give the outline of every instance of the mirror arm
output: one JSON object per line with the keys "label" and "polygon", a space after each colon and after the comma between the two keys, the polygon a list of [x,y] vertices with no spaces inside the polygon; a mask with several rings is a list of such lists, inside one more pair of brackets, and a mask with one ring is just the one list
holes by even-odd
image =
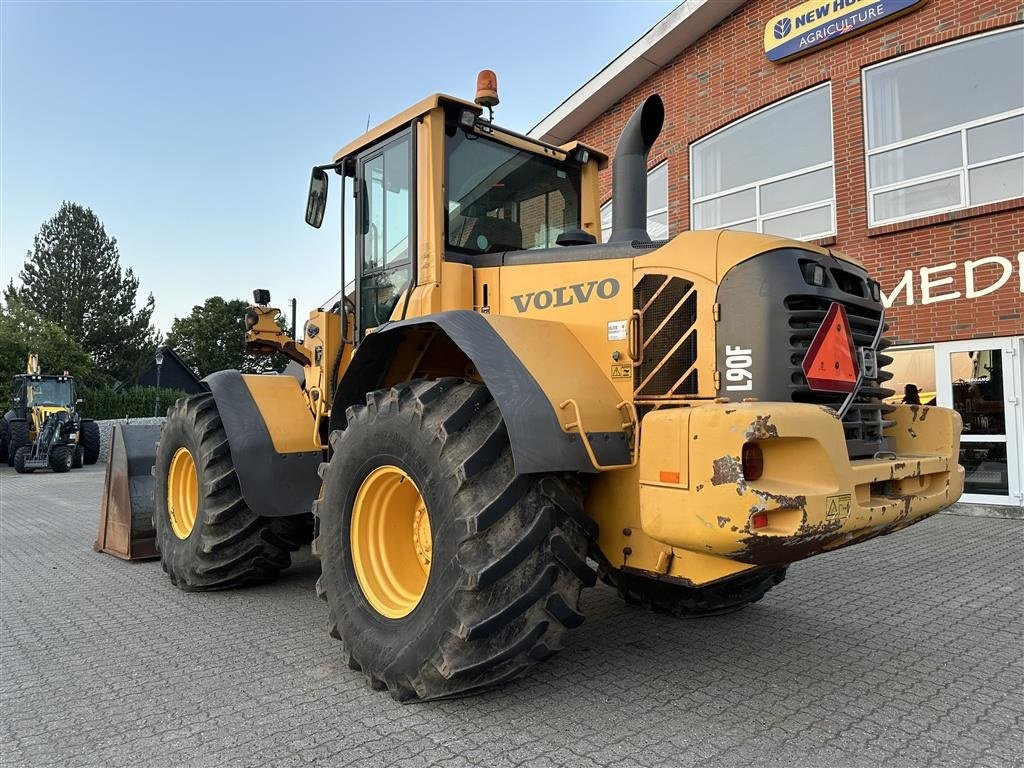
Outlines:
{"label": "mirror arm", "polygon": [[334,170],[341,174],[346,170],[347,158],[343,158],[333,163],[317,166],[315,168],[323,171]]}

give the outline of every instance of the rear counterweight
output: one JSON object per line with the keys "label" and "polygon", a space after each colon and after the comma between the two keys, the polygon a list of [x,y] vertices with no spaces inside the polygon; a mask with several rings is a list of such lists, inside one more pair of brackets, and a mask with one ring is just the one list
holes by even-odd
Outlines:
{"label": "rear counterweight", "polygon": [[[831,304],[839,303],[845,310],[857,349],[871,349],[883,315],[883,305],[871,295],[877,290],[864,270],[851,262],[799,248],[781,248],[755,256],[730,269],[722,280],[716,297],[721,309],[717,330],[717,368],[720,379],[719,394],[737,401],[753,397],[760,401],[809,403],[840,411],[847,394],[813,390],[808,384],[801,366],[807,351]],[[883,433],[889,408],[881,400],[893,393],[884,385],[892,376],[884,369],[891,359],[883,353],[890,343],[882,337],[877,346],[877,369],[874,378],[865,378],[843,419],[849,457],[868,457],[889,448]]]}

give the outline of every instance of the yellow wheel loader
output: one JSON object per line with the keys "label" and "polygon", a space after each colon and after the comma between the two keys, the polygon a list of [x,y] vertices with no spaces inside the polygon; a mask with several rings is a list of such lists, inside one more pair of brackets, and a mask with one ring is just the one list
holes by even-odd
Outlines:
{"label": "yellow wheel loader", "polygon": [[[310,536],[323,573],[316,586],[349,666],[401,701],[458,695],[502,683],[562,648],[567,631],[581,624],[580,592],[601,577],[631,602],[691,618],[733,610],[761,599],[795,561],[902,529],[957,501],[965,478],[957,462],[961,421],[951,409],[887,405],[885,318],[878,285],[857,262],[823,248],[778,237],[730,231],[688,232],[654,243],[645,231],[647,155],[664,121],[662,100],[650,96],[627,123],[613,159],[613,232],[601,243],[598,174],[608,158],[579,142],[553,146],[501,128],[483,110],[498,103],[492,75],[484,72],[475,102],[434,94],[349,144],[313,171],[305,220],[321,226],[331,172],[339,178],[343,232],[354,230],[356,275],[350,291],[343,276],[337,302],[310,312],[300,342],[281,331],[267,291],[258,291],[245,319],[248,351],[285,353],[302,375],[246,375],[224,370],[205,379],[206,393],[179,401],[168,413],[153,461],[154,527],[165,570],[182,590],[219,589],[271,579]],[[354,194],[354,222],[344,219],[344,198]]]}
{"label": "yellow wheel loader", "polygon": [[11,383],[10,408],[0,420],[0,460],[4,460],[19,473],[31,473],[38,469],[50,469],[57,474],[97,462],[100,448],[100,436],[98,426],[93,420],[84,418],[79,414],[74,379],[65,371],[63,375],[44,375],[41,370],[37,353],[29,353],[26,373],[13,376]]}

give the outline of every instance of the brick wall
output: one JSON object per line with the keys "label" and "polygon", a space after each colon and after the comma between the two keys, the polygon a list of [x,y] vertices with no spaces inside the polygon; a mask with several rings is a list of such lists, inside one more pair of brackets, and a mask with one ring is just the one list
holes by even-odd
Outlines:
{"label": "brick wall", "polygon": [[[822,244],[864,261],[888,295],[905,279],[905,270],[913,270],[914,306],[903,306],[907,295],[903,291],[890,311],[891,337],[907,343],[1013,335],[1024,331],[1024,256],[1024,199],[1001,203],[868,230],[860,68],[911,51],[1024,20],[1024,6],[1016,0],[930,0],[916,11],[839,43],[782,64],[769,63],[762,50],[763,27],[770,18],[796,4],[797,0],[751,0],[586,128],[576,137],[612,155],[623,122],[650,93],[660,93],[666,105],[665,127],[650,156],[650,167],[669,160],[670,231],[676,233],[689,229],[689,183],[688,148],[691,143],[738,118],[789,95],[824,82],[831,81],[835,162],[837,236]],[[964,262],[999,255],[1013,264],[1013,275],[998,291],[968,300]],[[975,268],[976,288],[988,285],[999,276],[1001,267],[991,264]],[[610,198],[611,171],[606,169],[601,176],[602,200]],[[932,303],[922,305],[922,268],[929,270],[925,275]],[[959,299],[933,301],[959,291]],[[936,83],[935,98],[942,98],[941,83]],[[952,276],[952,283],[933,283]]]}

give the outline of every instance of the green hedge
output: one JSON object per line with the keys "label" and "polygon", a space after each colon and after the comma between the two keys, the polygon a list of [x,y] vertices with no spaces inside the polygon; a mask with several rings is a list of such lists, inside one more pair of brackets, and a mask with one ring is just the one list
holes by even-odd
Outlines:
{"label": "green hedge", "polygon": [[[79,407],[83,417],[98,420],[149,417],[153,417],[157,393],[155,388],[143,387],[128,389],[118,392],[105,388],[87,388],[79,387],[77,396],[85,401]],[[159,392],[159,416],[166,415],[167,408],[180,398],[188,395],[180,390],[161,388]]]}

